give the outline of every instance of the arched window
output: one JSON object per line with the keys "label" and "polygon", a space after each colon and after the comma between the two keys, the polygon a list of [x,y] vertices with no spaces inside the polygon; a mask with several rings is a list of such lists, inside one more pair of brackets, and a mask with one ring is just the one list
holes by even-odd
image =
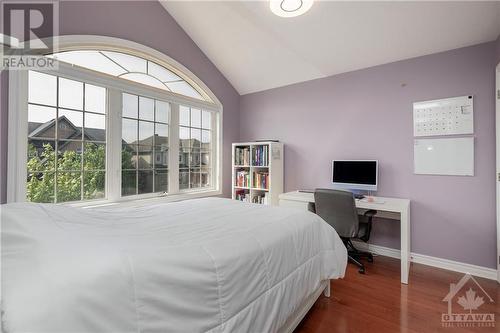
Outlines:
{"label": "arched window", "polygon": [[91,36],[64,36],[59,40],[60,46],[59,52],[45,56],[56,59],[57,69],[47,70],[18,71],[11,74],[10,96],[13,102],[9,110],[9,126],[17,126],[16,140],[9,141],[9,183],[10,201],[59,202],[89,202],[116,201],[159,196],[195,196],[220,193],[221,138],[222,106],[213,93],[187,69],[164,54],[139,44],[114,38]]}
{"label": "arched window", "polygon": [[69,51],[56,53],[48,56],[68,63],[132,81],[153,87],[173,92],[178,94],[212,102],[207,98],[202,96],[202,90],[196,86],[196,88],[171,70],[168,69],[152,61],[137,56],[115,51],[91,50],[82,50],[80,51]]}

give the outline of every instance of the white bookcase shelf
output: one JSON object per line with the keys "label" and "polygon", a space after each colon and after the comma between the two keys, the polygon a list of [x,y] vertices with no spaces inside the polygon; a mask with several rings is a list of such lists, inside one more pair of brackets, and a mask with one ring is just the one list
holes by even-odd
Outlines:
{"label": "white bookcase shelf", "polygon": [[279,196],[283,191],[283,166],[284,158],[283,143],[267,141],[265,142],[254,142],[232,143],[232,198],[238,200],[249,202],[273,205],[278,205]]}

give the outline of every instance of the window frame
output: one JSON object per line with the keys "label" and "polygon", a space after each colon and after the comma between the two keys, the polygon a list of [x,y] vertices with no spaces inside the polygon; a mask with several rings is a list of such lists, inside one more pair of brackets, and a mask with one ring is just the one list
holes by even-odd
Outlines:
{"label": "window frame", "polygon": [[[169,70],[177,67],[176,73],[183,71],[182,78],[203,90],[213,103],[181,95],[91,70],[60,62],[58,70],[46,70],[40,71],[47,74],[92,84],[106,88],[107,92],[106,125],[106,195],[104,199],[99,199],[57,203],[62,205],[87,206],[160,197],[164,200],[178,200],[187,198],[222,194],[221,186],[222,166],[222,144],[223,106],[208,88],[188,70],[169,57],[145,46],[132,42],[115,38],[98,36],[64,36],[59,38],[59,51],[98,48],[122,52],[144,57],[149,54],[146,59],[162,64],[170,60]],[[151,193],[126,196],[121,196],[121,145],[122,93],[129,93],[170,103],[169,138],[168,194],[158,193]],[[212,167],[211,187],[183,190],[179,190],[179,105],[202,109],[212,112],[212,133],[211,140],[213,147],[211,155]],[[7,202],[26,202],[26,186],[27,172],[26,167],[28,124],[28,71],[9,71],[9,127],[8,136],[8,157]]]}

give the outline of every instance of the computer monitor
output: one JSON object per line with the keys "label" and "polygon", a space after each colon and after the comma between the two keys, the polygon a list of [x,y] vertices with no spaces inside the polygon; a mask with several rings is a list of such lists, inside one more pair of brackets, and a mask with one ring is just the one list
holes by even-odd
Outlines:
{"label": "computer monitor", "polygon": [[378,161],[374,160],[333,160],[332,165],[332,182],[335,188],[351,190],[359,190],[376,191],[377,189],[378,175]]}

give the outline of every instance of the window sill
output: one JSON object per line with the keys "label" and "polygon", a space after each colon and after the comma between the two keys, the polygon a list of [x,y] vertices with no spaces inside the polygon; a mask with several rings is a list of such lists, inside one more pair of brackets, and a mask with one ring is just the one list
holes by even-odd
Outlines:
{"label": "window sill", "polygon": [[71,207],[90,208],[109,206],[118,206],[122,207],[133,206],[142,206],[151,204],[166,203],[186,200],[206,197],[221,196],[223,192],[220,190],[211,190],[183,192],[167,195],[161,195],[144,198],[122,198],[118,201],[102,200],[87,202],[81,202],[65,203],[60,205]]}

